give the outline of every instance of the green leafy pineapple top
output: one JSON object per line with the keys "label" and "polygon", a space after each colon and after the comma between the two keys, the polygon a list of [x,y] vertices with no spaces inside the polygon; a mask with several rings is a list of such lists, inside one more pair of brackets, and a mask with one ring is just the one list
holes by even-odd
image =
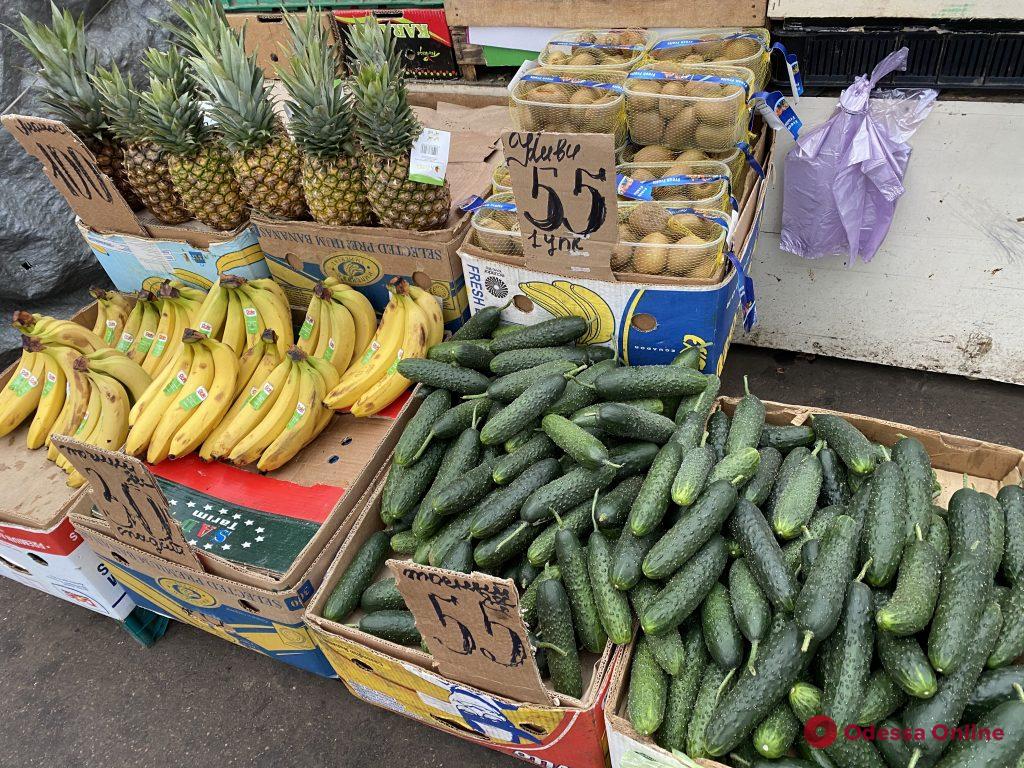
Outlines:
{"label": "green leafy pineapple top", "polygon": [[169,4],[173,13],[178,17],[181,25],[164,24],[176,42],[191,55],[199,55],[201,45],[216,50],[222,29],[228,28],[228,22],[224,8],[219,0],[170,0]]}
{"label": "green leafy pineapple top", "polygon": [[146,140],[146,130],[139,117],[140,97],[134,86],[130,72],[125,78],[116,66],[112,66],[108,69],[100,67],[92,77],[93,84],[99,93],[109,126],[114,135],[123,141],[131,143]]}
{"label": "green leafy pineapple top", "polygon": [[214,131],[205,124],[204,117],[198,101],[190,92],[178,92],[178,84],[171,80],[152,79],[150,85],[150,90],[140,95],[139,116],[147,138],[171,154],[184,157],[193,157],[205,146],[217,140]]}
{"label": "green leafy pineapple top", "polygon": [[150,81],[161,80],[170,81],[178,93],[189,93],[194,91],[195,85],[188,63],[177,48],[172,47],[165,51],[161,51],[155,48],[149,48],[143,55],[143,64],[149,76]]}

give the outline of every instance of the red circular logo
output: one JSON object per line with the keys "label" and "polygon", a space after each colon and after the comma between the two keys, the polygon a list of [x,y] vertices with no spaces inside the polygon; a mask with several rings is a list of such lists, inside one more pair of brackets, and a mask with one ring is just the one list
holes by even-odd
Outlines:
{"label": "red circular logo", "polygon": [[810,718],[804,726],[804,738],[811,747],[818,749],[824,749],[832,745],[837,737],[837,725],[833,719],[825,715],[817,715]]}

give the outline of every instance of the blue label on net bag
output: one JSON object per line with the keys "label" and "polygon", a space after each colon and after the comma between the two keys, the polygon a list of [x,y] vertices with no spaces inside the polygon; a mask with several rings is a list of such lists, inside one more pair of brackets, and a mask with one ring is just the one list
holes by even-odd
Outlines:
{"label": "blue label on net bag", "polygon": [[749,166],[761,179],[765,179],[765,172],[760,164],[754,156],[749,143],[742,141],[736,145],[744,155]]}
{"label": "blue label on net bag", "polygon": [[485,199],[478,196],[471,196],[458,203],[457,207],[461,210],[467,212],[473,212],[481,208],[486,209],[514,212],[517,210],[515,202],[498,201],[490,199]]}
{"label": "blue label on net bag", "polygon": [[638,51],[643,50],[644,46],[639,44],[619,44],[607,43],[587,42],[568,40],[553,40],[548,44],[557,46],[571,46],[575,48],[591,48],[598,49],[619,50]]}
{"label": "blue label on net bag", "polygon": [[737,286],[743,311],[743,326],[746,331],[750,331],[757,320],[756,304],[754,293],[754,284],[752,279],[745,271],[740,261],[731,250],[726,254],[737,273]]}
{"label": "blue label on net bag", "polygon": [[662,80],[693,82],[700,82],[724,85],[729,85],[741,88],[745,93],[749,93],[749,83],[739,78],[725,77],[707,74],[666,72],[655,70],[637,70],[628,74],[627,79],[645,80],[649,81]]}
{"label": "blue label on net bag", "polygon": [[526,74],[520,78],[519,82],[536,82],[558,84],[565,84],[591,88],[595,88],[607,90],[617,93],[622,93],[623,89],[621,85],[589,80],[573,78],[565,78],[556,76],[533,74]]}
{"label": "blue label on net bag", "polygon": [[653,189],[660,187],[681,186],[720,182],[724,181],[729,190],[729,176],[717,174],[674,175],[652,180],[638,181],[624,174],[617,174],[617,190],[620,195],[634,199],[648,201],[653,199]]}
{"label": "blue label on net bag", "polygon": [[762,52],[764,49],[762,37],[754,33],[736,33],[712,39],[678,38],[662,40],[655,44],[651,50],[667,50],[694,46],[700,44],[712,44],[741,39],[749,39],[757,41],[761,46]]}
{"label": "blue label on net bag", "polygon": [[804,92],[804,86],[798,60],[796,54],[790,54],[782,43],[776,42],[771,46],[771,51],[779,51],[783,56],[787,69],[793,95],[796,97],[802,96]]}
{"label": "blue label on net bag", "polygon": [[755,107],[765,120],[769,126],[776,130],[784,129],[788,130],[794,139],[798,138],[802,122],[780,91],[767,92],[763,91],[754,94],[752,98]]}

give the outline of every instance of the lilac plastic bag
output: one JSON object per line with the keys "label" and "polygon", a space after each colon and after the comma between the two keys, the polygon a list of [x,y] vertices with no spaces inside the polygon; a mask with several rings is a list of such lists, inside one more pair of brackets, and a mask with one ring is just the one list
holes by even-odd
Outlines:
{"label": "lilac plastic bag", "polygon": [[932,89],[872,91],[878,81],[896,69],[905,70],[909,51],[905,47],[889,55],[875,67],[870,77],[861,76],[840,95],[839,105],[827,121],[802,134],[786,157],[781,248],[807,258],[849,254],[850,265],[859,257],[868,262],[875,255],[891,225],[897,200],[904,192],[903,181],[912,148],[906,143],[929,113],[938,94]]}

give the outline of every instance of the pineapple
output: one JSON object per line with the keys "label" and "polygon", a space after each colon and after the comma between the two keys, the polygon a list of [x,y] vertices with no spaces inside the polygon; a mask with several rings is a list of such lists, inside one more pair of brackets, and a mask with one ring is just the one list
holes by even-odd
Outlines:
{"label": "pineapple", "polygon": [[129,181],[144,203],[158,220],[166,224],[177,224],[194,218],[184,206],[173,185],[162,149],[147,138],[145,129],[139,118],[139,93],[135,90],[130,73],[126,79],[115,66],[109,69],[99,68],[93,78],[93,82],[101,97],[103,106],[112,132],[124,145],[124,166]]}
{"label": "pineapple", "polygon": [[451,201],[448,183],[433,185],[408,179],[410,151],[422,129],[409,104],[402,69],[395,54],[390,31],[371,20],[353,26],[350,35],[350,47],[354,53],[353,69],[356,74],[350,84],[355,103],[355,133],[365,153],[363,158],[364,180],[370,205],[382,225],[401,229],[426,230],[443,227],[448,220]]}
{"label": "pineapple", "polygon": [[301,184],[302,166],[299,151],[274,111],[262,70],[256,65],[255,56],[246,55],[242,41],[227,27],[222,27],[215,49],[202,40],[195,40],[201,55],[191,58],[197,81],[210,98],[209,115],[221,131],[224,143],[232,153],[232,165],[244,195],[253,209],[266,215],[287,219],[301,219],[307,211]]}
{"label": "pineapple", "polygon": [[169,4],[172,10],[181,22],[181,26],[164,24],[178,45],[191,55],[199,55],[201,43],[213,50],[217,50],[221,30],[229,25],[222,3],[218,0],[170,0]]}
{"label": "pineapple", "polygon": [[281,78],[289,94],[290,126],[295,141],[302,152],[302,187],[313,218],[322,223],[337,226],[370,224],[371,212],[363,186],[363,174],[352,132],[351,100],[339,78],[339,58],[317,14],[307,13],[303,21],[293,15],[286,16],[292,40],[291,71],[281,71]]}
{"label": "pineapple", "polygon": [[246,202],[232,168],[231,155],[211,128],[205,124],[197,96],[191,91],[181,89],[181,84],[172,79],[151,79],[150,90],[140,95],[140,118],[150,139],[166,153],[167,168],[174,186],[186,208],[200,221],[218,230],[232,230],[247,219]]}
{"label": "pineapple", "polygon": [[44,90],[41,100],[57,118],[64,122],[95,156],[99,170],[110,178],[119,192],[133,209],[142,208],[142,203],[131,187],[125,171],[122,144],[110,131],[101,104],[100,96],[90,79],[97,66],[96,53],[87,45],[83,17],[76,18],[69,12],[63,12],[51,1],[52,22],[49,27],[21,15],[24,32],[10,30],[39,64]]}

